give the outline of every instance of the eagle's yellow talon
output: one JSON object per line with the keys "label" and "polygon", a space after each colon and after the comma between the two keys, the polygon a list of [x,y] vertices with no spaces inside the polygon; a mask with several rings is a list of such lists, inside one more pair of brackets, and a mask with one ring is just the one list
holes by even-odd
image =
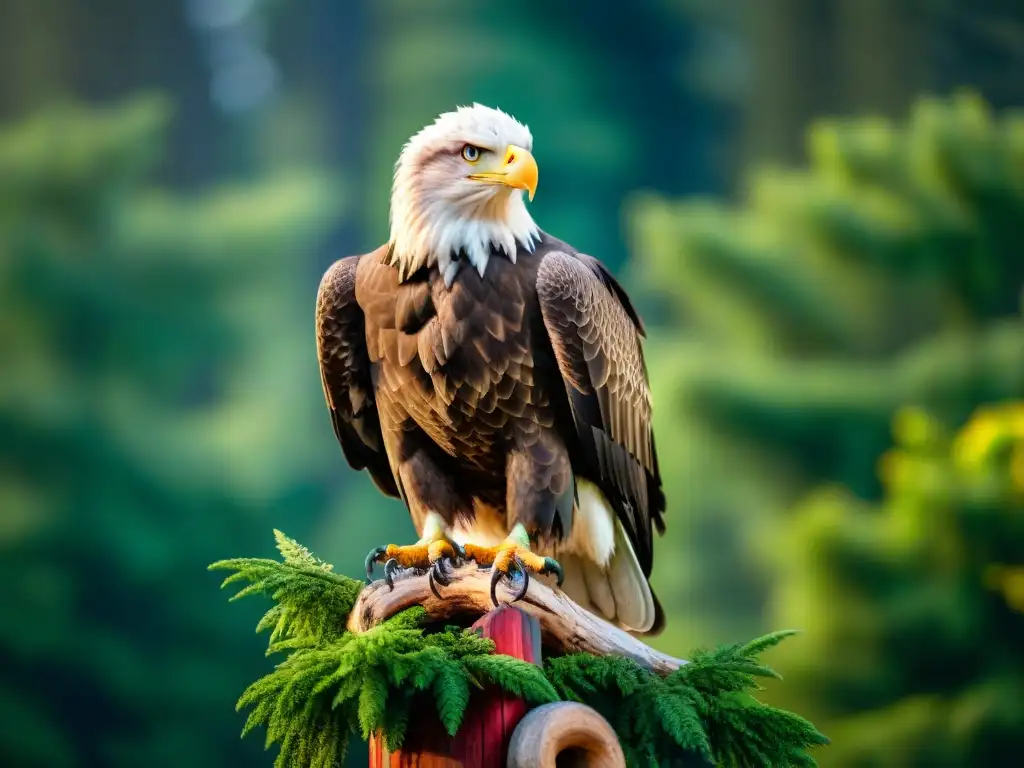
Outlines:
{"label": "eagle's yellow talon", "polygon": [[539,573],[545,572],[545,558],[542,557],[525,548],[517,548],[515,554],[527,569]]}
{"label": "eagle's yellow talon", "polygon": [[475,561],[479,567],[491,567],[491,601],[497,606],[496,588],[498,582],[503,576],[511,580],[516,572],[522,575],[523,584],[513,599],[513,603],[525,596],[529,583],[530,572],[541,574],[555,573],[560,586],[563,576],[561,567],[554,559],[539,556],[529,549],[529,539],[522,525],[517,525],[507,539],[496,547],[484,547],[468,543],[464,545],[464,551],[467,558]]}
{"label": "eagle's yellow talon", "polygon": [[395,573],[402,569],[417,568],[425,568],[430,566],[428,559],[429,550],[427,544],[420,542],[414,545],[402,546],[392,544],[382,547],[377,547],[369,552],[365,561],[366,572],[368,583],[372,578],[374,563],[385,562],[384,578],[389,587],[393,588],[393,580]]}
{"label": "eagle's yellow talon", "polygon": [[456,555],[455,549],[449,541],[442,539],[431,542],[428,547],[427,559],[431,565],[445,558],[455,559]]}
{"label": "eagle's yellow talon", "polygon": [[510,546],[498,549],[492,565],[494,569],[503,573],[508,574],[512,569],[514,560],[518,551],[514,546]]}
{"label": "eagle's yellow talon", "polygon": [[479,567],[490,567],[494,562],[500,547],[484,547],[469,543],[464,544],[464,550],[467,558],[473,560]]}
{"label": "eagle's yellow talon", "polygon": [[385,551],[386,557],[395,559],[401,567],[406,569],[417,568],[426,568],[431,564],[429,560],[429,548],[428,544],[419,543],[407,546],[400,546],[392,544],[387,546]]}
{"label": "eagle's yellow talon", "polygon": [[389,587],[393,588],[393,578],[396,573],[404,569],[426,570],[432,591],[440,598],[435,582],[447,586],[450,582],[444,566],[445,561],[453,561],[462,556],[461,549],[446,536],[443,525],[431,524],[423,539],[413,545],[401,546],[393,544],[376,548],[367,555],[365,564],[368,581],[372,579],[374,563],[385,562],[384,578]]}

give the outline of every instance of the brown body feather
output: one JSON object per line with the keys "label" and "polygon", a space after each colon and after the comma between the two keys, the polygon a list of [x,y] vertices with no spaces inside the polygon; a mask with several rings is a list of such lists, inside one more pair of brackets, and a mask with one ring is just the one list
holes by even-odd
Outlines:
{"label": "brown body feather", "polygon": [[453,525],[468,525],[483,508],[501,516],[506,532],[519,521],[540,541],[557,544],[571,533],[577,478],[599,487],[620,519],[645,578],[652,567],[652,528],[661,529],[664,503],[651,427],[650,393],[640,342],[644,329],[626,294],[599,262],[546,235],[532,253],[520,248],[515,265],[503,255],[493,254],[483,277],[473,268],[462,268],[448,289],[436,268],[423,269],[401,284],[385,247],[364,256],[339,260],[323,277],[317,307],[318,349],[325,393],[337,437],[351,466],[368,470],[384,493],[403,497],[419,530],[428,511],[435,511]]}

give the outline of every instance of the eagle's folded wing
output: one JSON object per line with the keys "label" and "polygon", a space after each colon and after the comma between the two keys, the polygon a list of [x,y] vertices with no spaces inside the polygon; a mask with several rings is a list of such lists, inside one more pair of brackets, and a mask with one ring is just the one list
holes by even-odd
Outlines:
{"label": "eagle's folded wing", "polygon": [[653,542],[652,525],[662,531],[662,516],[665,507],[651,425],[651,395],[640,340],[644,329],[626,294],[600,262],[588,256],[554,252],[545,256],[538,270],[537,289],[543,318],[565,386],[582,452],[583,466],[574,467],[574,472],[596,484],[615,507],[645,576],[651,575]]}
{"label": "eagle's folded wing", "polygon": [[319,288],[316,313],[316,328],[318,355],[322,382],[335,433],[349,464],[357,470],[367,469],[378,487],[387,495],[398,497],[399,492],[384,446],[378,411],[375,401],[365,335],[365,323],[363,313],[356,300],[356,274],[360,256],[353,256],[335,262],[325,274]]}

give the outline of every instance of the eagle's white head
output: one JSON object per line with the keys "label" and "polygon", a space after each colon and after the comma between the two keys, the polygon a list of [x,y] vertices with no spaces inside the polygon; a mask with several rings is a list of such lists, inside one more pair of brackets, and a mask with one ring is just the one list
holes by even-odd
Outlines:
{"label": "eagle's white head", "polygon": [[532,251],[540,232],[527,210],[523,195],[524,190],[532,201],[537,186],[538,168],[532,154],[532,135],[527,127],[502,111],[477,104],[443,114],[412,137],[404,147],[396,166],[390,209],[392,258],[403,280],[425,266],[437,265],[449,286],[460,266],[453,256],[462,251],[482,277],[492,250],[502,251],[514,261],[518,244]]}

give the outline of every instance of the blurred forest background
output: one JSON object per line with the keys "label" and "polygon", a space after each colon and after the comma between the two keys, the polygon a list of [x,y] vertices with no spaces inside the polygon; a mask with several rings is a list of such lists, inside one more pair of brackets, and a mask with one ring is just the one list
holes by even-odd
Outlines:
{"label": "blurred forest background", "polygon": [[385,239],[390,172],[403,140],[442,111],[473,100],[499,106],[531,125],[542,179],[533,209],[540,226],[606,261],[635,293],[652,329],[648,348],[669,510],[653,577],[670,619],[656,646],[678,653],[789,626],[805,630],[770,659],[788,678],[764,695],[809,717],[834,740],[818,757],[825,766],[982,766],[1014,763],[1024,722],[1024,111],[1024,6],[1017,0],[523,0],[517,3],[401,0],[1,0],[0,26],[0,764],[15,767],[270,765],[257,737],[241,741],[236,696],[269,666],[252,631],[261,606],[226,603],[206,565],[219,557],[272,554],[276,526],[355,576],[370,547],[413,534],[406,514],[345,466],[326,417],[314,354],[312,308],[320,274],[336,257],[369,250]]}

